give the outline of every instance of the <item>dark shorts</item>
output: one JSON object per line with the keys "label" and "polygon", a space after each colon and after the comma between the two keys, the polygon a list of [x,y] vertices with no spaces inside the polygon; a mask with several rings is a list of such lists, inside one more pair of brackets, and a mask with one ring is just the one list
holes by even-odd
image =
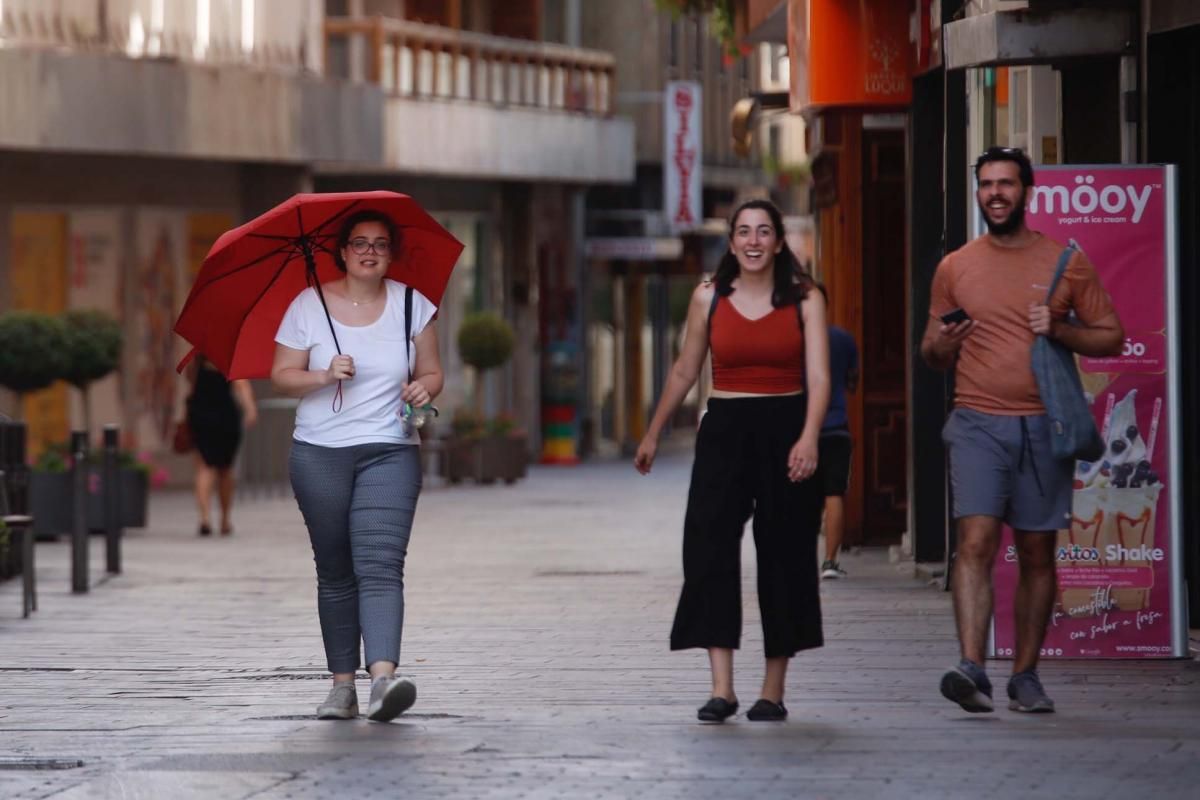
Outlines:
{"label": "dark shorts", "polygon": [[848,429],[833,429],[828,431],[823,431],[819,439],[818,468],[818,483],[824,497],[845,495],[848,489],[851,472],[851,459],[853,448],[853,442]]}
{"label": "dark shorts", "polygon": [[1074,461],[1056,459],[1052,452],[1048,419],[1044,416],[1006,416],[989,414],[959,407],[951,414],[943,430],[943,439],[948,448],[954,518],[980,515],[998,517],[1018,531],[1055,531],[1069,527],[1073,491]]}

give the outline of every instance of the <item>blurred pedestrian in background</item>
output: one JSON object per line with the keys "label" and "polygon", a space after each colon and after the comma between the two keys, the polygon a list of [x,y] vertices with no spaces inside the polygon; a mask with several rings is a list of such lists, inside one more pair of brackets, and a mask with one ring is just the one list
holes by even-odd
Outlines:
{"label": "blurred pedestrian in background", "polygon": [[220,534],[227,536],[233,532],[231,516],[235,487],[233,465],[242,437],[243,427],[252,427],[257,421],[257,408],[250,382],[245,380],[228,381],[204,356],[197,356],[187,368],[191,389],[186,401],[186,420],[191,442],[196,451],[194,493],[199,515],[198,535],[207,536],[212,533],[210,516],[214,487],[217,493],[220,510]]}
{"label": "blurred pedestrian in background", "polygon": [[[829,325],[829,334],[831,390],[829,406],[822,428],[819,443],[819,480],[824,496],[824,513],[825,559],[821,567],[822,579],[838,579],[847,577],[847,572],[840,566],[839,555],[845,531],[845,496],[849,487],[853,441],[849,427],[847,395],[856,391],[859,379],[859,354],[853,335],[841,327]],[[828,305],[828,294],[824,285],[818,282],[817,286]]]}
{"label": "blurred pedestrian in background", "polygon": [[652,469],[661,432],[697,379],[711,346],[713,390],[699,430],[684,527],[684,583],[670,639],[671,649],[707,648],[712,672],[711,698],[697,711],[700,721],[721,722],[738,711],[733,678],[733,651],[739,647],[742,624],[740,548],[744,524],[753,514],[766,668],[760,696],[747,715],[750,720],[781,721],[788,715],[783,702],[787,665],[795,652],[823,645],[815,553],[822,503],[820,486],[812,479],[818,467],[818,441],[829,398],[829,350],[824,300],[787,246],[781,214],[772,203],[755,199],[740,206],[731,219],[728,249],[712,280],[694,290],[688,313],[686,344],[673,367],[652,420],[635,456],[635,467],[644,475]]}
{"label": "blurred pedestrian in background", "polygon": [[279,391],[300,398],[289,465],[292,484],[310,536],[316,565],[321,630],[333,687],[316,712],[319,719],[351,719],[359,714],[355,682],[362,641],[372,684],[367,719],[387,722],[411,706],[417,697],[414,682],[397,676],[404,614],[403,578],[406,555],[422,479],[418,437],[411,410],[425,408],[442,389],[444,380],[433,319],[437,308],[423,294],[384,276],[403,244],[393,219],[378,211],[366,210],[348,216],[337,234],[335,260],[344,277],[304,290],[292,303],[278,328],[272,382]]}

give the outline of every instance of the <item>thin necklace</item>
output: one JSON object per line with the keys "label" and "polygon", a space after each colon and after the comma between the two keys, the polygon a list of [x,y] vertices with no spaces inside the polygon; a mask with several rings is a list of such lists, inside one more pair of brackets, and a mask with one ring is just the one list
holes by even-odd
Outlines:
{"label": "thin necklace", "polygon": [[382,289],[377,292],[375,296],[369,300],[357,301],[351,298],[348,291],[344,297],[351,302],[354,307],[357,307],[370,304],[376,301],[383,293]]}

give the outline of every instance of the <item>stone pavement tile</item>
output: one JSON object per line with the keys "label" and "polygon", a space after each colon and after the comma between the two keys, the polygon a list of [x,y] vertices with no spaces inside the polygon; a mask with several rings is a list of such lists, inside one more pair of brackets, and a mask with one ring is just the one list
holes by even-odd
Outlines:
{"label": "stone pavement tile", "polygon": [[248,797],[257,795],[291,779],[289,774],[223,771],[219,772],[159,772],[147,770],[135,772],[124,771],[111,773],[52,795],[57,800],[92,800],[99,797],[118,797],[127,800],[161,800],[166,797],[175,800],[194,798]]}
{"label": "stone pavement tile", "polygon": [[[18,617],[17,587],[0,584],[0,755],[82,758],[81,769],[0,774],[0,797],[114,796],[177,779],[174,795],[271,798],[419,794],[423,797],[1128,797],[1146,788],[1174,797],[1200,783],[1200,672],[1194,662],[1055,662],[1042,671],[1061,713],[1037,718],[1001,711],[984,718],[964,714],[938,695],[937,680],[956,652],[948,596],[912,580],[875,551],[846,555],[851,580],[821,585],[827,647],[799,655],[788,672],[789,723],[769,726],[737,718],[722,726],[698,726],[693,715],[710,690],[703,652],[669,653],[666,642],[679,586],[680,531],[689,462],[664,458],[646,480],[624,464],[591,464],[572,470],[539,469],[517,487],[458,487],[427,490],[420,502],[406,577],[408,607],[401,671],[415,678],[420,694],[412,711],[391,724],[315,721],[310,715],[326,690],[309,545],[293,501],[283,497],[242,503],[237,510],[238,533],[229,540],[196,538],[189,496],[155,495],[150,528],[126,537],[126,570],[82,596],[71,596],[66,545],[39,547],[43,608],[27,621]],[[753,701],[763,668],[750,537],[743,547],[745,621],[736,683],[745,707]],[[1009,665],[996,661],[990,671],[999,679]],[[103,560],[94,541],[93,570]]]}

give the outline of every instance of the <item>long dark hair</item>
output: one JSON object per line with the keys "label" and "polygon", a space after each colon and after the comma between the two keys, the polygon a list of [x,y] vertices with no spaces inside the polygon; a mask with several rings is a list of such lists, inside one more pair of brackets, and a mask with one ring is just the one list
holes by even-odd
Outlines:
{"label": "long dark hair", "polygon": [[370,209],[364,209],[345,218],[340,227],[333,253],[334,263],[341,272],[347,272],[347,266],[342,256],[342,249],[348,245],[352,233],[355,227],[362,223],[375,222],[380,223],[386,228],[391,245],[391,256],[392,260],[399,252],[401,244],[400,232],[394,220],[385,213]]}
{"label": "long dark hair", "polygon": [[[745,202],[739,206],[730,218],[729,237],[731,241],[739,216],[745,211],[755,209],[763,210],[768,214],[776,235],[782,246],[774,259],[774,286],[772,294],[772,305],[777,308],[797,304],[805,298],[814,285],[813,279],[803,268],[786,242],[782,214],[774,204],[766,200],[757,199]],[[727,296],[733,292],[732,282],[739,275],[740,267],[733,253],[727,249],[718,265],[714,279],[716,292],[721,296]]]}

